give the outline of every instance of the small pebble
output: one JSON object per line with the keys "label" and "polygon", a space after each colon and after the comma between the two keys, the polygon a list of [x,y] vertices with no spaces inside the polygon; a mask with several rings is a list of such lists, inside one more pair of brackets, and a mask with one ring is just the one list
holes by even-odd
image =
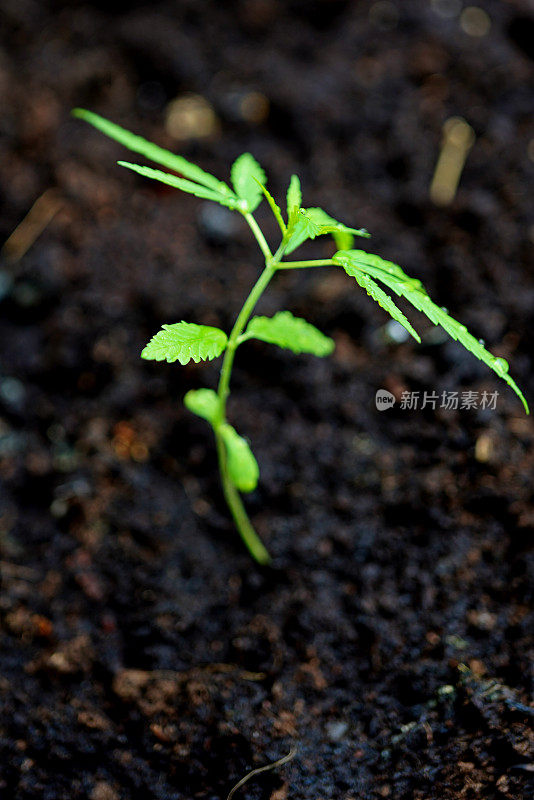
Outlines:
{"label": "small pebble", "polygon": [[119,800],[119,795],[111,785],[104,781],[100,781],[95,784],[90,795],[90,800]]}
{"label": "small pebble", "polygon": [[0,383],[0,396],[8,405],[16,409],[24,402],[26,392],[22,382],[15,378],[11,377],[6,377]]}
{"label": "small pebble", "polygon": [[223,244],[232,238],[236,232],[237,228],[235,214],[224,207],[218,206],[212,203],[206,203],[201,206],[199,214],[199,221],[201,229],[206,238],[216,244]]}
{"label": "small pebble", "polygon": [[343,739],[348,730],[349,726],[347,722],[341,721],[336,721],[327,723],[326,728],[326,732],[329,740],[333,742],[337,742]]}
{"label": "small pebble", "polygon": [[215,134],[219,128],[219,122],[214,110],[210,104],[204,97],[194,94],[186,94],[172,100],[167,106],[165,114],[165,129],[172,138],[179,141],[198,139],[209,137]]}
{"label": "small pebble", "polygon": [[391,320],[383,327],[384,339],[389,343],[393,343],[397,344],[405,342],[410,338],[409,332],[399,323],[395,320]]}
{"label": "small pebble", "polygon": [[473,6],[469,6],[462,11],[460,18],[460,25],[462,29],[467,35],[480,38],[485,36],[489,33],[491,26],[491,20],[488,14],[481,8]]}

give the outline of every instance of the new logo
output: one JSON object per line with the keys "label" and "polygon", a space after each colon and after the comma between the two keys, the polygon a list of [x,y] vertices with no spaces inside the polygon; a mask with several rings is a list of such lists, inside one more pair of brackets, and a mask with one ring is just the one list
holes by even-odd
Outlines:
{"label": "new logo", "polygon": [[375,398],[375,402],[377,410],[381,411],[386,410],[394,405],[395,401],[394,395],[390,392],[384,389],[379,389],[376,393]]}

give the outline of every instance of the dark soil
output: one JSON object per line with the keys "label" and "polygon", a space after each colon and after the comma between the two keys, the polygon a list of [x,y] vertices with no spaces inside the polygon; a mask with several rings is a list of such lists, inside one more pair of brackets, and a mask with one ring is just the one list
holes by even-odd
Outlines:
{"label": "dark soil", "polygon": [[[62,207],[24,256],[2,261],[0,341],[0,537],[2,588],[0,614],[0,797],[21,800],[223,799],[243,774],[298,748],[292,763],[247,783],[236,796],[255,800],[527,798],[532,790],[531,637],[534,428],[513,393],[480,363],[418,319],[427,336],[425,345],[387,343],[384,313],[342,273],[320,270],[280,276],[260,304],[266,314],[287,307],[332,335],[338,345],[332,359],[312,359],[250,342],[238,354],[230,412],[240,431],[249,437],[261,466],[261,484],[246,504],[275,561],[271,569],[253,565],[230,522],[219,488],[213,444],[207,426],[184,410],[180,401],[187,388],[216,384],[217,365],[171,366],[140,361],[139,350],[161,324],[182,319],[229,327],[259,268],[258,251],[243,224],[195,199],[158,188],[114,166],[125,151],[67,114],[81,104],[178,150],[224,178],[232,158],[249,148],[269,171],[271,190],[280,197],[293,170],[301,176],[307,202],[374,233],[369,248],[401,263],[512,367],[511,372],[533,402],[534,288],[531,255],[533,19],[527,2],[480,2],[492,19],[489,34],[475,38],[423,0],[390,3],[254,0],[250,2],[62,3],[4,0],[0,64],[2,231],[4,241],[44,191],[54,188]],[[466,117],[477,134],[454,205],[440,210],[427,199],[445,118]],[[500,390],[497,411],[375,411],[375,391],[383,386],[393,391]],[[218,133],[205,141],[176,143],[164,133],[164,106],[184,91],[204,95],[219,117]],[[253,90],[269,99],[269,115],[258,125],[242,118],[239,102]],[[308,249],[323,258],[332,246],[321,240]],[[257,216],[275,234],[267,210]]]}

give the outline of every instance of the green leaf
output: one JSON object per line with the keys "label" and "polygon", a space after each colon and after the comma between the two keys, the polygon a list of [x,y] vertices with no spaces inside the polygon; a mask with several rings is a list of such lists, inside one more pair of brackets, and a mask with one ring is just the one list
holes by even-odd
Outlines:
{"label": "green leaf", "polygon": [[327,234],[348,236],[359,236],[367,238],[371,235],[364,229],[359,229],[351,228],[337,221],[331,217],[321,208],[310,208],[308,209],[300,209],[298,220],[295,223],[292,231],[288,230],[288,243],[285,249],[285,255],[289,254],[293,251],[308,239],[313,239],[318,236]]}
{"label": "green leaf", "polygon": [[280,311],[272,317],[258,316],[252,318],[240,341],[244,341],[251,338],[278,345],[280,347],[291,350],[295,353],[309,353],[322,357],[332,354],[335,345],[333,340],[322,333],[314,326],[301,318],[295,317],[288,311]]}
{"label": "green leaf", "polygon": [[346,264],[344,268],[348,275],[355,278],[359,285],[385,310],[410,333],[419,344],[421,339],[410,323],[402,312],[388,295],[366,274],[359,269]]}
{"label": "green leaf", "polygon": [[287,215],[289,219],[294,208],[300,209],[302,201],[302,197],[300,181],[297,175],[293,174],[291,177],[287,193]]}
{"label": "green leaf", "polygon": [[303,209],[303,213],[320,227],[320,235],[336,231],[350,233],[354,235],[361,236],[365,238],[370,238],[370,234],[364,229],[358,229],[350,227],[336,220],[321,208],[315,207]]}
{"label": "green leaf", "polygon": [[319,235],[320,229],[318,225],[310,218],[304,214],[303,210],[294,207],[290,217],[286,235],[286,244],[284,250],[284,255],[288,255],[296,249],[308,239],[312,239]]}
{"label": "green leaf", "polygon": [[86,121],[103,133],[131,150],[144,156],[148,159],[164,166],[169,169],[179,173],[187,178],[224,195],[233,196],[233,192],[227,184],[201,169],[184,158],[156,145],[110,121],[97,114],[81,108],[76,108],[71,111],[73,116]]}
{"label": "green leaf", "polygon": [[333,256],[333,260],[341,264],[348,263],[365,269],[368,273],[379,279],[384,272],[409,286],[415,291],[419,291],[425,294],[427,293],[421,281],[410,277],[404,272],[400,266],[377,255],[368,253],[362,250],[355,249],[351,250],[338,252]]}
{"label": "green leaf", "polygon": [[521,400],[528,415],[529,408],[525,398],[516,384],[508,374],[508,364],[504,359],[496,357],[484,347],[482,343],[469,333],[465,326],[450,316],[446,310],[436,305],[429,297],[421,282],[407,276],[399,266],[380,257],[360,250],[351,250],[337,252],[332,259],[347,270],[347,266],[371,276],[386,285],[399,296],[404,297],[418,310],[423,313],[436,325],[440,325],[454,340],[458,341],[470,352],[482,361],[510,386]]}
{"label": "green leaf", "polygon": [[196,363],[202,360],[211,360],[221,355],[226,346],[227,340],[226,334],[218,328],[191,323],[183,322],[172,324],[164,324],[161,329],[150,341],[142,351],[141,357],[148,360],[165,361],[170,363],[178,361],[185,366],[191,359]]}
{"label": "green leaf", "polygon": [[266,176],[263,169],[250,153],[243,153],[233,164],[231,170],[231,180],[236,193],[240,199],[246,202],[248,211],[253,212],[257,207],[261,201],[262,192],[261,188],[258,184],[266,184]]}
{"label": "green leaf", "polygon": [[143,176],[157,181],[204,199],[210,200],[218,203],[224,206],[234,209],[239,206],[239,200],[234,197],[226,197],[217,192],[193,182],[159,170],[119,160],[118,164]]}
{"label": "green leaf", "polygon": [[218,429],[223,439],[226,448],[228,473],[233,483],[240,492],[251,492],[256,488],[259,477],[259,468],[256,460],[246,440],[238,434],[232,426],[226,423]]}
{"label": "green leaf", "polygon": [[211,423],[213,426],[220,408],[220,402],[219,397],[215,391],[205,388],[188,391],[184,397],[184,404],[188,410]]}
{"label": "green leaf", "polygon": [[306,238],[305,225],[300,214],[302,198],[300,182],[298,176],[292,174],[287,193],[287,215],[288,219],[287,228],[283,238],[284,248],[284,253],[288,254],[298,247]]}
{"label": "green leaf", "polygon": [[277,221],[281,231],[284,236],[286,231],[286,227],[285,223],[283,219],[281,210],[270,193],[263,184],[258,181],[257,182],[267,201]]}

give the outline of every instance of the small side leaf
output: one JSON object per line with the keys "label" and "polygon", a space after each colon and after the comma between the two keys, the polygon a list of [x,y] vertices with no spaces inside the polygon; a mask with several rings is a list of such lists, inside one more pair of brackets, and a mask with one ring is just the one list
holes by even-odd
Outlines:
{"label": "small side leaf", "polygon": [[281,231],[283,236],[286,232],[286,226],[282,214],[281,210],[272,196],[265,186],[257,180],[258,185],[263,193],[276,219]]}
{"label": "small side leaf", "polygon": [[283,238],[284,249],[284,253],[288,254],[298,247],[306,238],[305,227],[300,212],[301,208],[302,196],[300,182],[298,176],[292,174],[287,193],[287,228]]}
{"label": "small side leaf", "polygon": [[240,492],[251,492],[256,488],[259,477],[259,468],[256,460],[246,440],[238,434],[232,426],[226,423],[220,426],[219,430],[225,444],[227,457],[227,466],[230,477],[233,483]]}
{"label": "small side leaf", "polygon": [[201,389],[188,391],[184,397],[184,404],[188,410],[211,423],[213,425],[220,408],[220,401],[216,392],[210,389],[203,388]]}
{"label": "small side leaf", "polygon": [[308,208],[305,213],[315,222],[321,226],[320,235],[331,234],[339,250],[351,248],[354,241],[354,236],[369,238],[370,234],[364,229],[358,229],[352,228],[336,220],[321,208]]}
{"label": "small side leaf", "polygon": [[285,254],[288,255],[296,249],[308,239],[313,239],[318,236],[330,234],[334,236],[343,236],[346,241],[348,237],[359,236],[367,238],[371,235],[364,229],[351,228],[337,221],[320,208],[310,208],[308,209],[300,209],[299,213],[292,230],[288,228],[287,244],[285,248]]}
{"label": "small side leaf", "polygon": [[242,200],[246,202],[248,211],[253,212],[261,202],[262,192],[260,184],[266,185],[266,176],[264,171],[260,165],[250,153],[244,153],[236,159],[231,168],[231,178],[234,189],[238,197]]}
{"label": "small side leaf", "polygon": [[241,341],[252,338],[277,345],[282,348],[291,350],[295,353],[309,353],[323,358],[331,354],[335,345],[334,341],[325,335],[310,323],[301,318],[295,317],[288,311],[280,311],[272,317],[258,316],[252,318]]}
{"label": "small side leaf", "polygon": [[287,193],[287,215],[289,220],[292,210],[296,208],[297,210],[300,209],[302,202],[302,197],[300,181],[297,175],[293,174],[291,177]]}
{"label": "small side leaf", "polygon": [[84,120],[112,139],[118,142],[130,150],[144,156],[148,159],[180,174],[193,181],[225,195],[232,196],[233,193],[227,184],[201,169],[184,158],[154,144],[93,112],[80,108],[74,108],[71,113],[74,117]]}
{"label": "small side leaf", "polygon": [[470,352],[482,361],[512,388],[522,402],[527,414],[530,412],[525,398],[513,379],[508,374],[508,364],[504,359],[496,357],[490,352],[469,332],[465,326],[450,316],[446,310],[436,305],[427,294],[421,282],[406,275],[400,267],[373,254],[369,254],[359,250],[351,250],[337,252],[332,259],[346,269],[348,267],[374,277],[387,286],[399,296],[404,297],[418,310],[423,313],[436,325],[440,325],[453,339],[458,341]]}
{"label": "small side leaf", "polygon": [[288,255],[296,249],[308,239],[312,239],[321,233],[318,225],[300,209],[294,207],[290,215],[288,227],[286,235],[286,243],[283,254]]}
{"label": "small side leaf", "polygon": [[163,171],[119,160],[118,164],[140,175],[165,184],[204,199],[211,200],[229,208],[235,209],[239,203],[238,198],[225,196],[211,189]]}
{"label": "small side leaf", "polygon": [[165,361],[170,363],[178,361],[183,365],[187,364],[191,360],[197,363],[203,360],[211,360],[221,355],[226,346],[227,340],[226,334],[218,328],[191,323],[183,322],[172,324],[164,324],[161,329],[150,341],[142,351],[141,357],[148,360]]}

